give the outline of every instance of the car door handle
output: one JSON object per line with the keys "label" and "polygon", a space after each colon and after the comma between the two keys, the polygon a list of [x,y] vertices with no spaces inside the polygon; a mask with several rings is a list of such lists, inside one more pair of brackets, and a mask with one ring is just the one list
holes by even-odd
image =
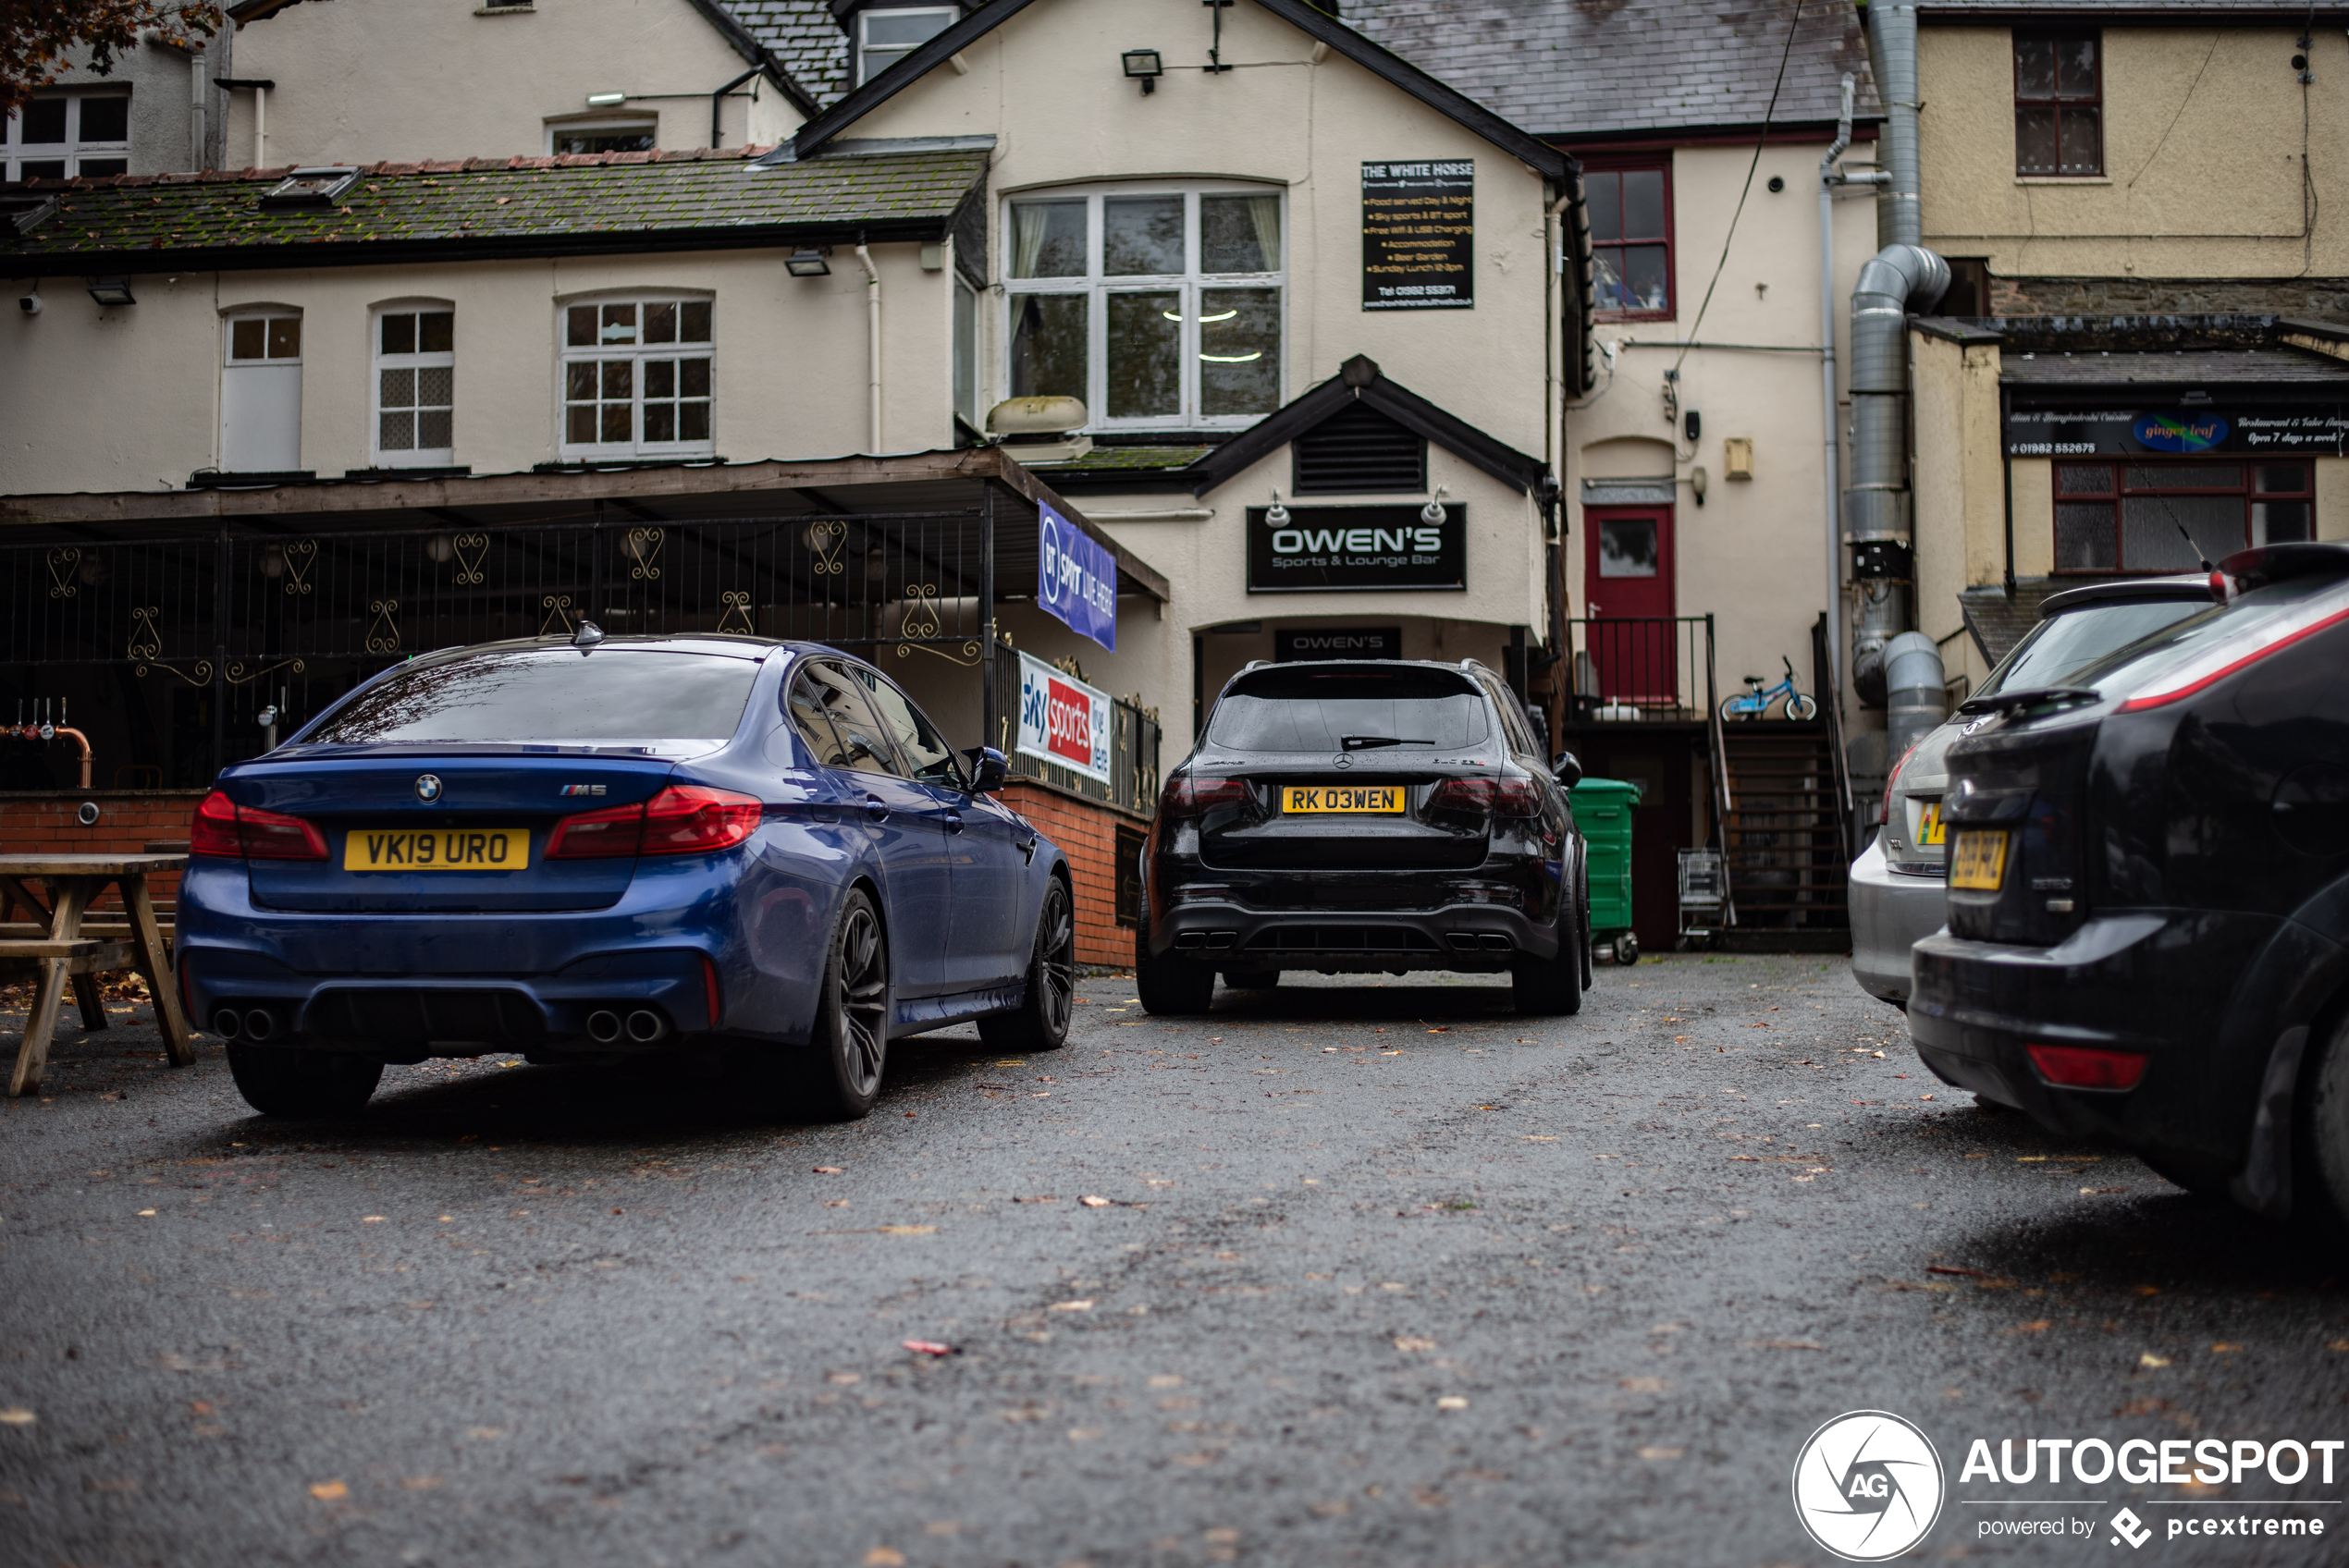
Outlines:
{"label": "car door handle", "polygon": [[869,819],[877,823],[885,822],[890,815],[890,809],[886,803],[877,797],[868,795],[866,800],[866,810]]}
{"label": "car door handle", "polygon": [[959,812],[950,810],[943,815],[943,821],[946,831],[950,834],[960,834],[964,829],[964,820]]}

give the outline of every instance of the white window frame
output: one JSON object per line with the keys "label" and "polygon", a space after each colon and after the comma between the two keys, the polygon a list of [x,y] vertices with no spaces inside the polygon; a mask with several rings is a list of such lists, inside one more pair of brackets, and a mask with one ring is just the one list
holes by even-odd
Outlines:
{"label": "white window frame", "polygon": [[[221,312],[221,375],[219,459],[221,467],[238,472],[300,472],[303,430],[302,385],[307,312],[298,308],[280,304],[253,303],[230,308]],[[232,392],[228,377],[241,370],[273,369],[291,372],[291,432],[295,460],[280,469],[234,469],[229,449],[229,424],[241,412],[249,417],[256,406],[250,395]],[[247,321],[261,323],[263,354],[255,359],[240,357],[236,349],[237,325]],[[268,323],[287,319],[296,323],[295,351],[289,355],[272,354]]]}
{"label": "white window frame", "polygon": [[20,167],[24,162],[64,162],[64,178],[80,176],[83,159],[120,161],[129,172],[129,147],[128,116],[124,139],[88,142],[81,141],[80,123],[83,103],[92,98],[131,98],[127,91],[66,93],[66,140],[59,143],[22,143],[22,113],[14,110],[0,119],[0,178],[12,182],[25,178]]}
{"label": "white window frame", "polygon": [[[451,445],[442,447],[386,448],[381,445],[384,371],[448,368],[454,378],[453,324],[451,350],[441,352],[387,353],[383,348],[383,320],[389,316],[445,312],[454,314],[454,304],[445,300],[412,299],[379,303],[370,310],[370,418],[369,447],[373,464],[386,468],[455,467],[453,435],[454,388],[450,394]],[[412,410],[433,406],[411,403]]]}
{"label": "white window frame", "polygon": [[591,120],[547,121],[545,150],[547,156],[558,155],[556,144],[558,137],[568,134],[607,132],[649,133],[655,150],[658,147],[658,117],[656,114],[615,116]]}
{"label": "white window frame", "polygon": [[957,271],[952,276],[951,325],[950,398],[953,414],[977,431],[983,430],[985,398],[980,343],[980,325],[983,320],[983,291],[973,288]]}
{"label": "white window frame", "polygon": [[[937,15],[945,18],[945,23],[938,31],[943,31],[961,18],[963,13],[958,6],[867,6],[857,13],[855,61],[856,84],[861,85],[879,73],[867,68],[868,52],[871,47],[867,41],[867,19],[874,16]],[[885,52],[892,57],[887,64],[893,64],[911,49],[887,45]]]}
{"label": "white window frame", "polygon": [[[559,301],[555,319],[558,362],[555,386],[559,455],[565,460],[653,460],[716,455],[715,299],[711,293],[687,290],[646,290],[599,294],[568,299]],[[709,438],[692,441],[650,442],[644,439],[646,361],[706,358],[710,364]],[[568,379],[574,363],[609,361],[631,358],[636,366],[631,376],[632,441],[575,443],[569,438]],[[663,304],[708,306],[713,316],[709,342],[647,344],[641,341],[645,307]],[[573,347],[569,342],[569,312],[574,308],[636,305],[638,341]]]}
{"label": "white window frame", "polygon": [[[1010,389],[1014,312],[1020,296],[1031,294],[1078,294],[1089,296],[1087,408],[1089,432],[1246,430],[1285,402],[1289,260],[1294,250],[1286,188],[1260,182],[1150,180],[1068,188],[1035,188],[1004,197],[999,213],[1002,253],[998,272],[1004,293],[997,385]],[[1199,414],[1199,293],[1202,288],[1270,288],[1279,290],[1280,337],[1273,405],[1263,413],[1208,417]],[[1178,341],[1184,367],[1178,414],[1117,420],[1107,415],[1108,295],[1124,292],[1162,290],[1173,288],[1181,293],[1183,321]],[[1104,276],[1102,204],[1107,198],[1178,195],[1185,197],[1185,270],[1182,274]],[[1282,203],[1282,266],[1268,273],[1205,275],[1200,272],[1200,196],[1277,194]],[[1011,209],[1017,202],[1080,200],[1087,202],[1087,274],[1084,277],[1017,278],[1014,276],[1015,227]]]}

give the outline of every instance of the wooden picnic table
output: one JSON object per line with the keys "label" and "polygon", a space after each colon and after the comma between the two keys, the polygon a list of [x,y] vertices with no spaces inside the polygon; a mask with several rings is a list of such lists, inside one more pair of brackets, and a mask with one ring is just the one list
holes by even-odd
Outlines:
{"label": "wooden picnic table", "polygon": [[[101,971],[130,966],[144,977],[171,1064],[181,1067],[194,1060],[188,1023],[181,1010],[176,979],[146,884],[149,876],[183,869],[185,854],[0,854],[0,917],[20,906],[34,917],[31,923],[6,926],[0,936],[0,960],[31,960],[39,974],[38,990],[25,1026],[8,1091],[12,1097],[38,1092],[66,990],[72,986],[87,1029],[108,1027],[95,976]],[[84,915],[110,885],[118,887],[129,927],[124,935],[84,935]],[[42,883],[51,900],[44,906],[32,888]]]}

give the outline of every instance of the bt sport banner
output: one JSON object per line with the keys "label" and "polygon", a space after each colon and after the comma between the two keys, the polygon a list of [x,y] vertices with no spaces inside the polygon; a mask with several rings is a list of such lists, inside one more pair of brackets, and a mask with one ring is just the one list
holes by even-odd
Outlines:
{"label": "bt sport banner", "polygon": [[1113,653],[1116,645],[1116,564],[1112,553],[1049,506],[1039,503],[1038,605],[1073,629]]}
{"label": "bt sport banner", "polygon": [[1069,768],[1105,785],[1111,781],[1111,695],[1022,652],[1016,752]]}

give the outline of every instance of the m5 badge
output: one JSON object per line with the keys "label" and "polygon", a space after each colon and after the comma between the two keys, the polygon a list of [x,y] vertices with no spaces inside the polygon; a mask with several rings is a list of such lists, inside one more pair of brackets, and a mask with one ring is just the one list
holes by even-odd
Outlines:
{"label": "m5 badge", "polygon": [[589,784],[574,783],[562,786],[560,792],[562,797],[593,796],[602,796],[606,794],[606,786],[602,784]]}

